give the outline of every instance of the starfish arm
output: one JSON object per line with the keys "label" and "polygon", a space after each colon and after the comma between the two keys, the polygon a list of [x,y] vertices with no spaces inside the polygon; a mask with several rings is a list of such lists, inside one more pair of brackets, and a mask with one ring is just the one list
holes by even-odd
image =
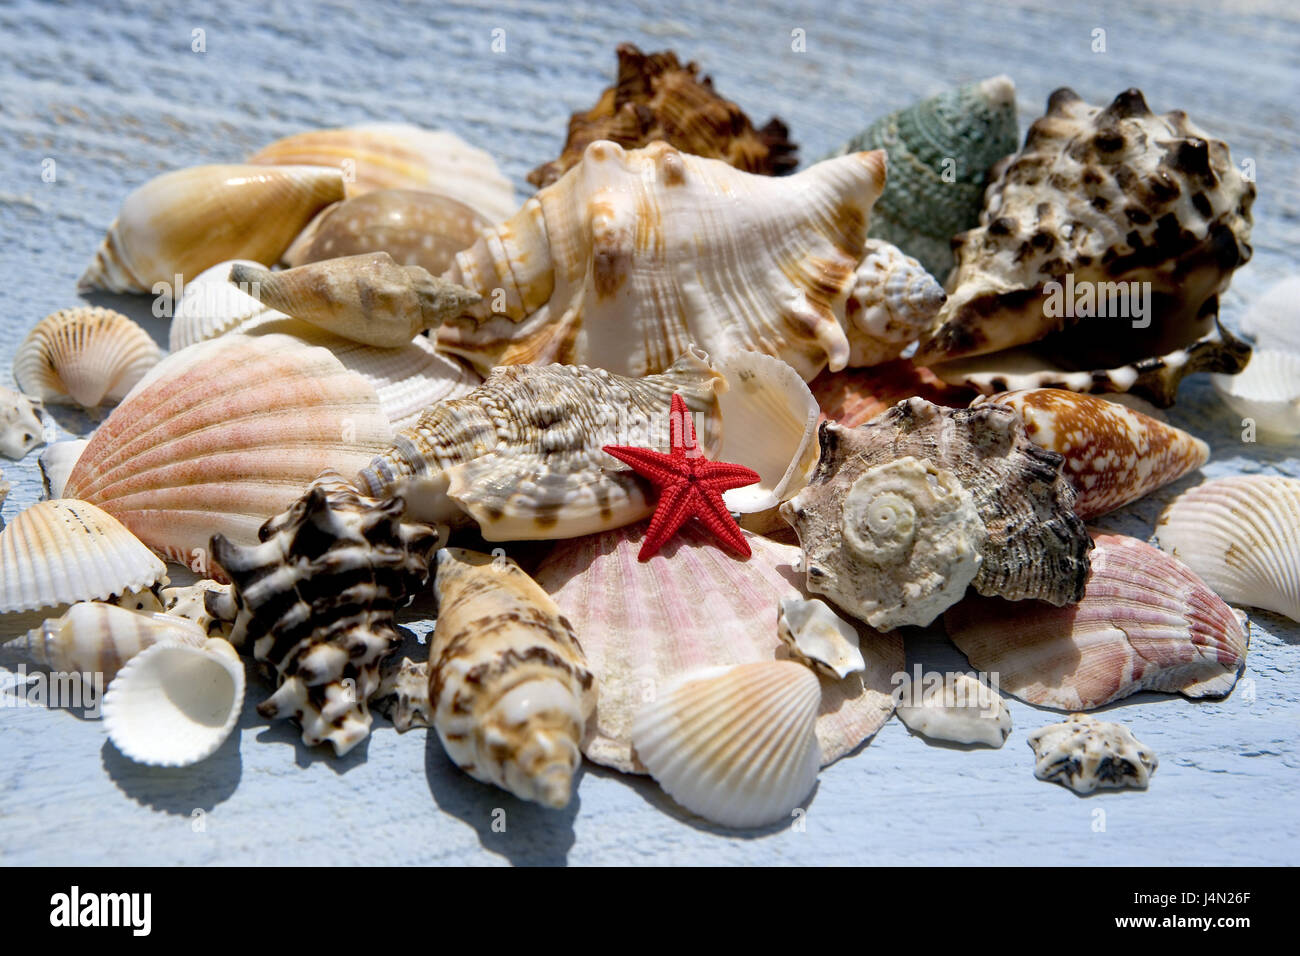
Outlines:
{"label": "starfish arm", "polygon": [[670,406],[670,440],[672,457],[680,461],[699,454],[693,423],[688,407],[679,393],[673,393]]}
{"label": "starfish arm", "polygon": [[701,501],[697,515],[711,533],[735,552],[747,558],[751,556],[751,550],[743,533],[727,509],[720,494],[716,492],[703,491],[698,496]]}
{"label": "starfish arm", "polygon": [[666,487],[662,492],[655,512],[651,520],[638,556],[639,560],[646,560],[658,551],[665,542],[694,514],[693,499],[699,497],[690,484],[683,482]]}
{"label": "starfish arm", "polygon": [[603,451],[633,468],[638,473],[645,477],[657,486],[661,487],[683,479],[684,475],[680,464],[671,456],[649,449],[626,446],[603,446]]}
{"label": "starfish arm", "polygon": [[744,466],[727,463],[703,462],[697,466],[698,483],[705,489],[719,492],[752,484],[761,480],[761,476],[756,472]]}

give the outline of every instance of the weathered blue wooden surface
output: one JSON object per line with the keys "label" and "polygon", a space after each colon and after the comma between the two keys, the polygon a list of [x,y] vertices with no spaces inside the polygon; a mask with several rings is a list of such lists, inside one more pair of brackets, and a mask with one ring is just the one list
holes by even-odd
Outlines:
{"label": "weathered blue wooden surface", "polygon": [[[1228,321],[1274,280],[1295,270],[1300,237],[1300,36],[1296,8],[1284,0],[1224,5],[1204,2],[867,4],[859,0],[800,3],[605,2],[588,6],[520,0],[487,4],[320,4],[311,11],[264,0],[174,6],[124,2],[0,4],[0,379],[8,383],[12,351],[27,328],[51,310],[76,304],[75,282],[127,191],[161,171],[190,164],[235,160],[277,136],[307,128],[381,119],[449,128],[494,154],[526,196],[526,170],[558,152],[569,111],[589,105],[612,76],[615,44],[624,40],[694,58],[759,122],[775,112],[788,121],[806,159],[823,154],[878,115],[954,83],[1007,71],[1018,83],[1022,130],[1057,85],[1071,85],[1093,102],[1138,85],[1156,110],[1183,108],[1258,169],[1254,260],[1236,279],[1223,308]],[[728,835],[684,816],[652,783],[588,767],[571,807],[560,814],[525,805],[457,773],[428,734],[397,735],[381,718],[370,741],[342,760],[302,747],[292,726],[264,722],[253,709],[267,691],[254,681],[240,729],[213,759],[188,770],[150,770],[132,765],[107,742],[100,725],[61,711],[0,709],[0,860],[9,863],[972,863],[1292,863],[1300,844],[1296,793],[1300,720],[1300,630],[1276,616],[1259,613],[1243,687],[1220,704],[1146,695],[1108,710],[1161,755],[1151,791],[1084,798],[1034,779],[1025,734],[1057,717],[1011,700],[1016,729],[1002,751],[966,751],[928,746],[894,720],[863,750],[823,772],[802,828]],[[1249,470],[1300,474],[1294,449],[1241,443],[1239,426],[1200,378],[1188,384],[1172,419],[1212,443],[1211,476]],[[965,661],[938,632],[908,635],[908,662],[939,670],[964,669]],[[1145,538],[1169,494],[1202,480],[1197,476],[1102,523]],[[0,463],[15,488],[3,511],[9,516],[38,499],[35,455],[18,464]],[[147,300],[101,299],[140,318],[163,343],[166,329],[149,317]],[[84,430],[90,423],[60,411],[59,425]],[[206,53],[191,52],[194,29],[205,30]],[[794,30],[806,31],[806,53],[791,50]],[[1106,53],[1092,52],[1095,29],[1105,30]],[[495,29],[505,30],[505,53],[490,49]],[[45,159],[55,160],[55,182],[41,180]]]}

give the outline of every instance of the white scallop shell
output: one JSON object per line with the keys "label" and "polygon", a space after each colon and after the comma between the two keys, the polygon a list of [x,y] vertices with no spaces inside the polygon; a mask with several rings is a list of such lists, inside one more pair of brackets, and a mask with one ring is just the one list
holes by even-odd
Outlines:
{"label": "white scallop shell", "polygon": [[1212,375],[1211,380],[1215,389],[1227,405],[1240,415],[1253,421],[1262,435],[1289,438],[1300,436],[1300,353],[1256,347],[1244,371],[1236,375]]}
{"label": "white scallop shell", "polygon": [[160,360],[162,353],[145,330],[125,315],[105,308],[85,307],[58,311],[42,319],[28,334],[17,350],[14,360],[14,377],[23,391],[48,402],[94,408],[106,402],[116,403]]}
{"label": "white scallop shell", "polygon": [[979,680],[968,674],[946,674],[940,687],[918,686],[910,680],[899,686],[896,711],[901,721],[912,731],[928,738],[965,744],[981,744],[998,749],[1004,744],[1012,728],[1012,718],[1001,696]]}
{"label": "white scallop shell", "polygon": [[68,478],[78,459],[88,444],[87,439],[74,439],[51,443],[38,456],[38,464],[41,472],[45,499],[61,498]]}
{"label": "white scallop shell", "polygon": [[173,353],[195,343],[208,340],[234,330],[247,331],[264,322],[288,318],[284,314],[266,306],[257,298],[258,289],[251,285],[242,287],[229,281],[231,268],[238,264],[253,266],[260,265],[250,260],[236,259],[218,263],[187,282],[180,300],[175,307],[169,331],[169,348]]}
{"label": "white scallop shell", "polygon": [[43,403],[0,385],[0,455],[17,461],[44,442],[43,427],[39,413]]}

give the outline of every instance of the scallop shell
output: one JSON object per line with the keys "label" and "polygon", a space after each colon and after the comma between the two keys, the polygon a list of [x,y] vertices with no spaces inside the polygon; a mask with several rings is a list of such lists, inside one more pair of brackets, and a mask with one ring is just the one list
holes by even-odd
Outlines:
{"label": "scallop shell", "polygon": [[125,315],[105,308],[83,307],[55,312],[39,322],[19,346],[14,359],[14,376],[22,390],[47,402],[94,408],[106,402],[116,403],[161,359],[162,353],[145,330]]}
{"label": "scallop shell", "polygon": [[1158,765],[1157,755],[1137,739],[1127,727],[1118,723],[1104,722],[1083,714],[1073,714],[1066,721],[1041,728],[1030,735],[1027,741],[1036,757],[1035,778],[1058,783],[1080,794],[1089,794],[1097,789],[1146,788]]}
{"label": "scallop shell", "polygon": [[969,745],[978,743],[998,749],[1004,744],[1012,728],[1012,719],[1001,696],[986,684],[971,675],[949,673],[935,687],[923,684],[920,688],[910,679],[902,683],[897,690],[896,711],[901,721],[913,732],[931,739]]}
{"label": "scallop shell", "polygon": [[589,364],[634,377],[663,371],[691,344],[719,357],[745,349],[783,357],[808,381],[824,366],[844,368],[858,331],[844,316],[863,251],[869,212],[884,183],[884,153],[861,153],[822,163],[793,176],[776,178],[746,174],[722,162],[686,155],[662,142],[631,152],[604,140],[587,147],[582,163],[531,199],[510,221],[487,231],[473,247],[461,253],[445,277],[483,295],[483,302],[464,316],[444,323],[438,334],[439,347],[469,359],[484,374],[495,365],[558,362]]}
{"label": "scallop shell", "polygon": [[450,759],[473,778],[502,788],[521,798],[559,810],[569,803],[574,777],[581,762],[580,741],[595,702],[593,678],[572,628],[547,594],[509,558],[456,549],[439,551],[436,585],[440,612],[430,645],[429,699],[434,709],[433,725]]}
{"label": "scallop shell", "polygon": [[978,670],[998,674],[1001,688],[1033,704],[1067,710],[1089,710],[1144,690],[1181,693],[1192,698],[1225,696],[1230,692],[1244,664],[1248,640],[1235,614],[1186,566],[1136,538],[1096,532],[1091,574],[1081,602],[1061,609],[1039,602],[1008,603],[996,598],[969,597],[944,615],[948,634]]}
{"label": "scallop shell", "polygon": [[176,305],[169,329],[169,349],[174,353],[195,343],[210,340],[228,332],[238,330],[247,332],[263,323],[288,318],[284,314],[268,307],[260,301],[260,287],[252,285],[238,287],[229,281],[232,266],[259,267],[259,263],[250,260],[236,259],[217,264],[186,283],[180,300]]}
{"label": "scallop shell", "polygon": [[1154,532],[1160,547],[1191,567],[1222,599],[1237,604],[1265,608],[1300,622],[1300,479],[1260,475],[1239,475],[1208,482],[1182,494],[1165,509]]}
{"label": "scallop shell", "polygon": [[1289,439],[1300,436],[1300,352],[1255,348],[1249,363],[1243,371],[1235,375],[1211,375],[1214,388],[1228,406],[1240,415],[1254,422],[1259,432],[1266,436]]}
{"label": "scallop shell", "polygon": [[966,408],[977,393],[966,388],[948,385],[928,369],[917,366],[907,359],[900,359],[864,368],[851,368],[836,372],[824,371],[808,384],[825,417],[836,421],[846,427],[856,427],[884,412],[901,400],[913,397],[919,397],[935,404],[958,408]]}
{"label": "scallop shell", "polygon": [[831,156],[863,150],[886,149],[889,156],[888,181],[874,212],[869,235],[896,244],[942,281],[954,263],[950,238],[978,224],[987,172],[995,162],[1016,150],[1017,134],[1015,88],[1010,78],[1003,75],[951,89],[878,120]]}
{"label": "scallop shell", "polygon": [[891,244],[874,239],[867,242],[864,257],[855,272],[855,281],[845,306],[846,321],[858,333],[850,338],[849,366],[871,366],[898,358],[906,348],[926,332],[946,298],[943,289],[918,261]]}
{"label": "scallop shell", "polygon": [[643,147],[660,140],[688,154],[722,160],[744,171],[767,175],[782,175],[793,171],[797,164],[797,146],[789,141],[786,125],[774,117],[761,129],[756,129],[740,107],[715,93],[710,77],[697,78],[699,67],[692,61],[683,68],[672,51],[645,54],[630,43],[617,47],[618,64],[616,84],[606,89],[591,110],[573,113],[569,121],[568,138],[560,158],[537,167],[527,175],[528,181],[541,189],[552,184],[581,160],[588,145],[599,140],[611,140],[628,149]]}
{"label": "scallop shell", "polygon": [[865,671],[866,664],[861,652],[856,629],[832,610],[826,603],[817,599],[785,599],[780,602],[778,622],[778,635],[787,648],[791,658],[812,668],[819,673],[840,681],[853,673]]}
{"label": "scallop shell", "polygon": [[131,760],[145,765],[172,767],[189,766],[211,756],[231,734],[240,716],[245,693],[244,667],[232,645],[219,638],[211,638],[198,645],[169,642],[156,644],[131,659],[109,686],[102,705],[105,728],[115,747]]}
{"label": "scallop shell", "polygon": [[636,754],[652,776],[677,803],[712,822],[735,828],[763,826],[790,820],[792,811],[813,789],[822,760],[815,731],[822,690],[817,677],[806,668],[789,661],[761,661],[690,677],[643,708],[630,731]]}
{"label": "scallop shell", "polygon": [[1076,492],[1075,512],[1085,520],[1110,512],[1174,481],[1207,463],[1210,449],[1205,442],[1183,431],[1111,401],[1059,389],[1035,389],[1003,393],[986,400],[1012,407],[1022,416],[1028,436],[1040,446],[1063,455],[1065,472]]}
{"label": "scallop shell", "polygon": [[373,123],[338,129],[322,129],[295,134],[269,144],[247,159],[249,163],[265,165],[307,164],[341,168],[349,199],[379,189],[411,189],[433,192],[450,197],[468,205],[489,221],[501,221],[517,210],[513,187],[500,171],[490,155],[449,132],[426,130],[409,124]]}
{"label": "scallop shell", "polygon": [[217,532],[242,545],[255,542],[258,525],[290,504],[324,468],[332,467],[352,474],[391,440],[391,431],[370,385],[346,368],[325,349],[310,347],[287,335],[260,336],[228,335],[184,350],[160,363],[97,429],[68,480],[65,494],[96,504],[116,517],[152,549],[201,573],[207,573],[208,539]]}
{"label": "scallop shell", "polygon": [[44,443],[43,428],[39,412],[43,407],[42,402],[0,385],[0,455],[15,460],[21,459],[32,450]]}
{"label": "scallop shell", "polygon": [[172,171],[151,180],[127,196],[94,260],[78,282],[80,291],[100,289],[116,292],[150,293],[159,282],[171,286],[178,277],[195,276],[223,260],[240,258],[273,264],[317,211],[343,197],[343,178],[338,171],[315,166],[289,166],[207,165]]}
{"label": "scallop shell", "polygon": [[68,479],[77,461],[89,442],[85,439],[74,439],[50,443],[38,457],[38,463],[42,478],[44,498],[49,499],[61,498]]}
{"label": "scallop shell", "polygon": [[[582,753],[593,762],[631,773],[646,772],[632,750],[631,729],[640,711],[681,679],[704,669],[775,660],[787,655],[776,628],[780,601],[808,597],[796,587],[799,549],[746,533],[753,556],[742,563],[717,548],[705,531],[688,523],[660,553],[641,563],[637,555],[647,524],[640,524],[558,543],[533,575],[571,623],[597,682],[596,718],[588,725]],[[902,641],[896,634],[878,634],[862,627],[861,650],[868,668],[843,680],[821,679],[822,699],[816,730],[824,765],[856,749],[885,723],[892,712],[891,676],[904,667]]]}

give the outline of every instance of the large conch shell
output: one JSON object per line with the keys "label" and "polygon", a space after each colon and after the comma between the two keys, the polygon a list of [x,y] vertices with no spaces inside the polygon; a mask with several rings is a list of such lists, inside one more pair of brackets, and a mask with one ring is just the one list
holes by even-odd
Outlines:
{"label": "large conch shell", "polygon": [[157,283],[173,284],[178,276],[189,278],[224,260],[242,258],[272,265],[312,217],[331,202],[343,199],[343,176],[336,170],[315,166],[281,166],[210,165],[193,167],[162,174],[129,194],[93,261],[79,281],[79,290],[149,293]]}
{"label": "large conch shell", "polygon": [[439,347],[467,358],[484,374],[495,365],[556,362],[586,364],[637,377],[663,371],[691,344],[717,357],[739,350],[761,351],[784,358],[808,381],[823,367],[843,368],[850,359],[856,327],[844,317],[864,248],[869,213],[884,184],[884,153],[860,153],[824,162],[791,177],[774,178],[744,173],[720,161],[689,156],[662,142],[632,152],[604,140],[587,147],[582,163],[528,201],[510,221],[487,231],[473,247],[461,253],[445,277],[483,295],[483,302],[466,315],[444,324],[438,335]]}
{"label": "large conch shell", "polygon": [[0,385],[0,455],[17,461],[44,442],[43,427],[39,413],[44,403]]}
{"label": "large conch shell", "polygon": [[14,356],[14,377],[24,392],[51,403],[76,404],[89,409],[118,401],[161,359],[162,353],[145,330],[127,316],[112,310],[98,307],[85,307],[58,311],[42,319],[28,334]]}

